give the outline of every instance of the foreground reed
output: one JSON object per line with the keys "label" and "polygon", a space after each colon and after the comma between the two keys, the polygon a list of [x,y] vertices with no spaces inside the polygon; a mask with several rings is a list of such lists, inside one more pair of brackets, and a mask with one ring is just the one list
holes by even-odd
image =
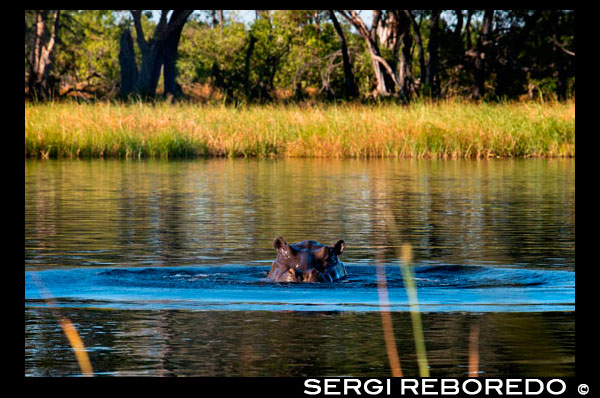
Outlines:
{"label": "foreground reed", "polygon": [[73,103],[25,104],[25,157],[68,157],[167,158],[206,157],[333,157],[337,158],[400,157],[480,158],[485,157],[570,157],[575,155],[575,102],[542,104],[532,103],[477,104],[457,101],[447,101],[438,103],[419,103],[404,107],[392,104],[376,105],[360,105],[356,104],[305,106],[266,105],[237,108],[221,105],[206,106],[190,104],[113,104],[109,103],[81,104]]}
{"label": "foreground reed", "polygon": [[50,308],[52,313],[56,318],[73,350],[83,376],[90,377],[95,375],[85,346],[75,326],[69,318],[61,314],[59,308],[52,295],[44,285],[40,276],[34,271],[32,275],[33,280],[41,294],[46,305]]}

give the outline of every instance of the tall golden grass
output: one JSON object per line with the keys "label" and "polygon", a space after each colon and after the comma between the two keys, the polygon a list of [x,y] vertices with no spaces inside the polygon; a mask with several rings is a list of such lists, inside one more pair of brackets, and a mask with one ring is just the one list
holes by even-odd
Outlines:
{"label": "tall golden grass", "polygon": [[293,105],[258,105],[238,108],[222,105],[174,104],[123,104],[105,103],[85,104],[69,103],[25,104],[25,157],[59,157],[179,158],[186,157],[332,157],[336,158],[403,157],[477,158],[486,157],[572,157],[575,153],[575,101],[563,103],[520,103],[478,104],[454,100],[434,103],[425,102],[402,106],[392,104],[372,105],[355,104],[303,106]]}

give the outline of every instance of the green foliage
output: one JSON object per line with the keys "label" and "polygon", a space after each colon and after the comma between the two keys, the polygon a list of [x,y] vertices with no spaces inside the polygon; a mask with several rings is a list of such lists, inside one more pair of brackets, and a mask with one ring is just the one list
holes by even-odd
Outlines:
{"label": "green foliage", "polygon": [[119,79],[119,66],[118,62],[119,44],[119,36],[120,30],[117,23],[116,16],[113,12],[105,10],[82,10],[78,11],[61,11],[62,26],[57,46],[54,71],[66,83],[72,85],[79,83],[85,83],[89,86],[97,84],[101,84],[111,87],[117,86]]}
{"label": "green foliage", "polygon": [[[227,11],[222,29],[214,19],[214,13],[206,10],[193,14],[184,26],[179,44],[177,61],[178,83],[184,87],[199,84],[209,88],[209,100],[224,98],[228,102],[242,103],[276,100],[305,100],[308,96],[330,100],[343,99],[345,83],[340,40],[332,24],[327,10],[277,10],[263,13],[254,20],[242,22],[238,13]],[[575,89],[575,58],[573,54],[575,50],[575,12],[567,10],[495,10],[489,43],[482,57],[485,61],[485,101],[522,98],[541,100],[572,97]],[[136,34],[129,11],[91,10],[67,10],[60,13],[60,29],[52,60],[51,77],[61,82],[64,88],[95,92],[99,96],[114,98],[120,80],[119,39],[125,27],[130,28],[135,41]],[[441,15],[438,38],[438,76],[442,97],[471,97],[474,82],[474,62],[476,45],[479,39],[484,10],[444,10]],[[345,18],[338,17],[349,52],[355,81],[364,100],[370,98],[374,87],[373,63],[365,41]],[[429,91],[424,81],[420,81],[421,69],[414,25],[405,34],[410,36],[410,78],[418,94],[425,94]],[[427,65],[431,58],[428,49],[431,26],[431,10],[412,10],[421,37]],[[35,12],[25,11],[25,54],[26,84]],[[146,40],[152,37],[157,21],[155,12],[144,12],[142,20]],[[381,56],[394,68],[398,68],[398,54],[380,43]],[[141,56],[138,46],[133,45],[139,65]],[[458,15],[463,19],[457,31]]]}
{"label": "green foliage", "polygon": [[214,83],[213,67],[217,65],[227,76],[241,75],[243,67],[243,55],[247,46],[247,35],[244,25],[240,23],[227,24],[221,32],[202,22],[189,21],[183,31],[178,50],[177,66],[182,84],[197,83]]}

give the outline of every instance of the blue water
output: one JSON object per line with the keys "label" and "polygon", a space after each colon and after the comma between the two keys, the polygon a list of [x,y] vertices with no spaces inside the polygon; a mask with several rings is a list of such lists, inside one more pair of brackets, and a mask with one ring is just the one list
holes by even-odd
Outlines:
{"label": "blue water", "polygon": [[[51,297],[57,306],[84,308],[165,310],[170,309],[205,310],[334,311],[378,311],[382,309],[379,299],[376,268],[372,265],[347,265],[348,279],[333,284],[275,283],[266,278],[269,267],[264,265],[246,266],[235,265],[215,266],[133,268],[75,268],[25,272],[25,305],[32,307],[46,305],[43,299]],[[575,276],[573,271],[501,267],[446,265],[425,265],[414,268],[419,309],[424,312],[468,311],[473,312],[528,311],[573,311],[575,307]],[[399,266],[391,264],[384,267],[388,292],[388,305],[383,308],[393,311],[405,311],[410,309]]]}
{"label": "blue water", "polygon": [[[432,377],[467,377],[472,332],[478,331],[480,377],[573,377],[575,372],[575,159],[478,160],[328,159],[141,161],[103,160],[25,161],[25,374],[29,376],[78,376],[82,373],[58,320],[64,317],[72,321],[85,345],[96,375],[133,376],[334,376],[389,377],[390,372],[377,285],[377,264],[385,264],[391,323],[405,376],[418,376],[412,321],[396,253],[401,244],[411,243],[421,320]],[[289,243],[312,239],[330,245],[343,238],[347,246],[342,258],[350,278],[336,284],[284,284],[267,281],[266,274],[276,254],[272,240],[282,234]],[[399,228],[392,230],[384,221],[393,218]]]}

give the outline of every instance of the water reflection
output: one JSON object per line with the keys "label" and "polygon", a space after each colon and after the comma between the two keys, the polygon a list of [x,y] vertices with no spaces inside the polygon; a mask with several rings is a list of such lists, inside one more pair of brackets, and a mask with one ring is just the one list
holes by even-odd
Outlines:
{"label": "water reflection", "polygon": [[[244,264],[273,258],[272,239],[281,234],[290,242],[311,238],[329,244],[343,238],[348,245],[344,261],[369,263],[375,260],[375,249],[382,249],[386,258],[394,258],[394,248],[403,243],[413,244],[415,264],[429,262],[574,268],[574,161],[570,159],[546,160],[490,160],[470,161],[448,160],[216,160],[188,161],[129,161],[107,160],[45,161],[25,160],[25,268],[99,265],[122,266]],[[385,213],[390,211],[398,226],[398,236],[390,236],[384,225]]]}
{"label": "water reflection", "polygon": [[[96,375],[209,376],[331,376],[342,375],[386,377],[390,375],[379,314],[348,312],[343,313],[243,311],[105,311],[85,309],[64,309],[65,313],[78,327],[89,353]],[[479,376],[500,376],[517,375],[521,377],[570,376],[574,375],[574,313],[522,313],[450,314],[438,313],[422,314],[431,377],[464,377],[469,373],[469,334],[472,326],[477,326],[482,336],[494,336],[494,338],[482,338],[479,343]],[[78,365],[59,327],[45,308],[27,308],[26,313],[25,342],[26,375],[45,376],[79,375]],[[418,371],[409,313],[391,313],[403,375],[410,377],[418,376]]]}
{"label": "water reflection", "polygon": [[[25,160],[25,270],[90,266],[107,268],[192,266],[267,265],[274,258],[273,238],[282,234],[289,243],[310,238],[329,244],[343,238],[348,244],[342,260],[358,269],[379,259],[389,265],[402,242],[412,244],[415,265],[463,264],[497,268],[551,268],[574,271],[574,160],[450,160],[216,160],[186,161],[133,161],[101,160],[47,161]],[[331,375],[384,376],[390,375],[379,312],[255,311],[217,311],[118,309],[104,310],[66,306],[60,312],[75,324],[88,350],[95,373],[102,375],[287,376]],[[469,369],[469,336],[474,327],[479,330],[479,370],[483,376],[569,376],[574,374],[574,312],[480,313],[423,313],[423,325],[431,376],[467,376]],[[79,375],[77,362],[59,324],[46,307],[25,307],[25,375]],[[393,311],[391,319],[404,375],[418,375],[409,313]],[[384,222],[390,212],[398,228],[391,236]]]}

